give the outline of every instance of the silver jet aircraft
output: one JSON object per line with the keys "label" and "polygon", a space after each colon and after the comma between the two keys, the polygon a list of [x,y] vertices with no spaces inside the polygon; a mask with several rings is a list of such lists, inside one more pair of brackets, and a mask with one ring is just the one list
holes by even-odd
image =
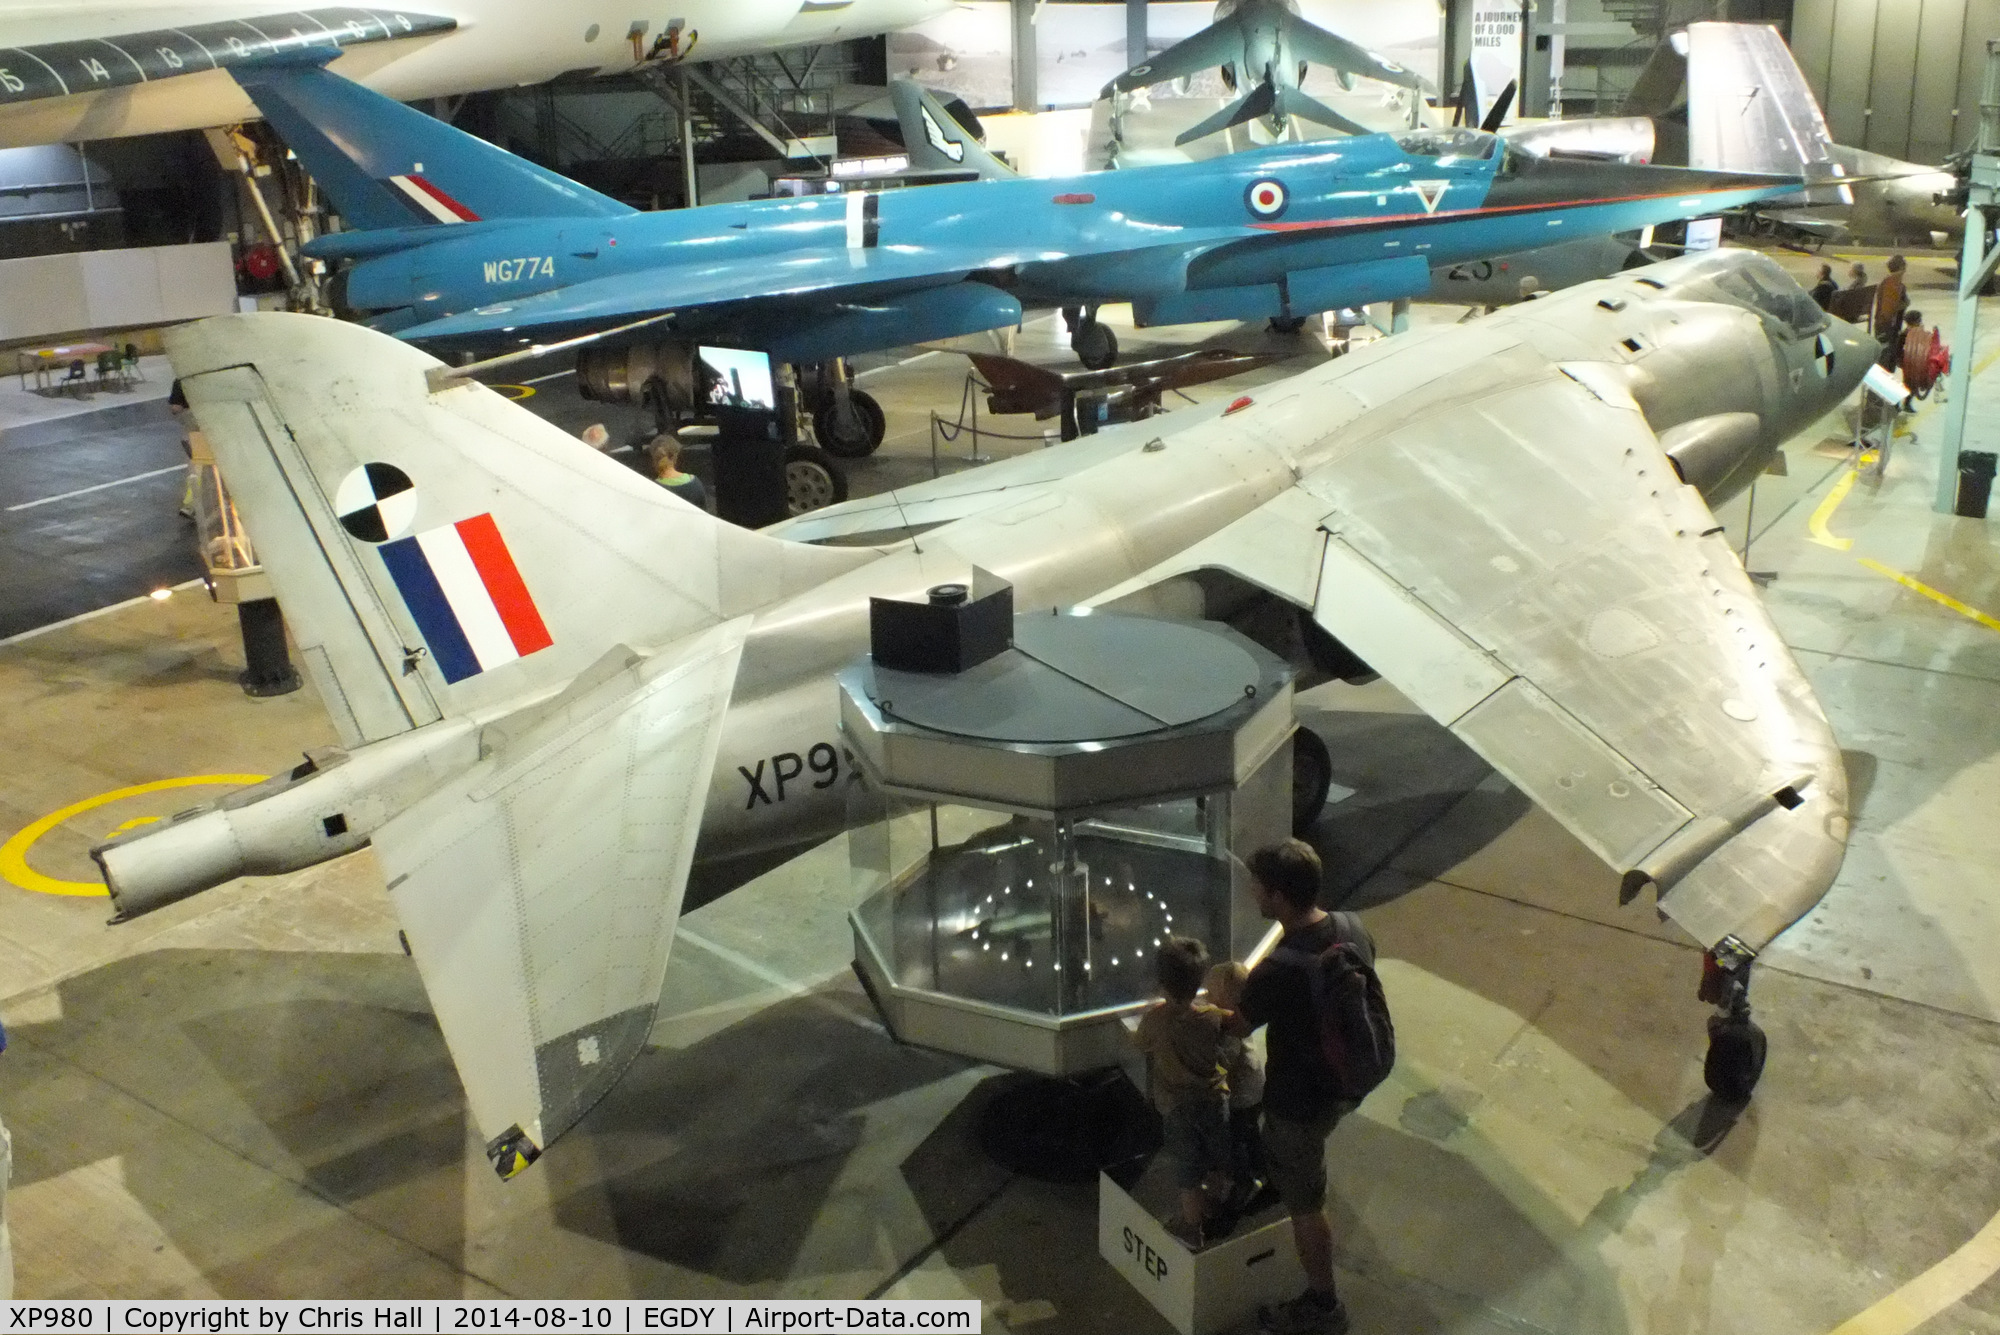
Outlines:
{"label": "silver jet aircraft", "polygon": [[911,598],[982,569],[1014,582],[1019,603],[1227,619],[1299,659],[1307,682],[1374,669],[1488,760],[1710,951],[1704,994],[1724,1006],[1710,1049],[1710,1083],[1745,1098],[1761,1064],[1762,1038],[1747,1019],[1748,961],[1827,890],[1844,854],[1847,791],[1835,738],[1707,504],[1744,488],[1786,439],[1845,398],[1874,357],[1874,341],[1825,315],[1769,259],[1733,250],[1674,261],[1474,321],[1400,335],[1229,403],[1186,410],[753,533],[714,520],[411,346],[359,326],[282,313],[217,317],[169,334],[175,370],[227,476],[342,742],[286,774],[95,849],[117,909],[128,917],[243,874],[282,873],[372,845],[490,1154],[502,1176],[518,1172],[605,1093],[647,1040],[692,861],[826,837],[843,828],[853,764],[840,745],[833,671],[866,651],[870,597]]}
{"label": "silver jet aircraft", "polygon": [[1793,55],[1775,27],[1741,23],[1695,23],[1686,32],[1688,165],[1712,170],[1769,171],[1803,175],[1816,184],[1798,196],[1758,206],[1759,213],[1823,238],[1930,246],[1933,233],[1962,237],[1962,202],[1952,202],[1960,182],[1951,171],[1834,143],[1819,105]]}

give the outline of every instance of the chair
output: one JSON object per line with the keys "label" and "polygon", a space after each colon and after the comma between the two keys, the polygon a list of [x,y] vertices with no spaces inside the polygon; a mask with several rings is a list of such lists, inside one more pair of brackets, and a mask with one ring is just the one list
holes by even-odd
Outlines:
{"label": "chair", "polygon": [[118,352],[107,350],[97,353],[95,365],[98,389],[103,389],[120,380],[120,360]]}
{"label": "chair", "polygon": [[86,361],[77,358],[69,363],[65,377],[57,387],[58,391],[69,391],[73,389],[79,398],[88,393],[88,373]]}
{"label": "chair", "polygon": [[140,353],[135,343],[124,343],[120,367],[121,374],[127,385],[144,382],[146,378],[140,365]]}

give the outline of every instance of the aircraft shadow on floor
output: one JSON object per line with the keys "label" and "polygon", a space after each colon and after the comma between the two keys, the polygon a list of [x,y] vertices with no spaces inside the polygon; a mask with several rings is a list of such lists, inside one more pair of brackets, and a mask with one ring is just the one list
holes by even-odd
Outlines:
{"label": "aircraft shadow on floor", "polygon": [[[898,1044],[851,1019],[831,983],[813,994],[772,1004],[685,1048],[648,1048],[604,1101],[535,1167],[550,1176],[554,1223],[571,1231],[731,1284],[767,1284],[811,1274],[879,1273],[883,1263],[873,1183],[854,1180],[855,1156],[873,1153],[867,1109],[963,1070],[967,1061]],[[657,1281],[663,1296],[675,1292],[671,1275]]]}

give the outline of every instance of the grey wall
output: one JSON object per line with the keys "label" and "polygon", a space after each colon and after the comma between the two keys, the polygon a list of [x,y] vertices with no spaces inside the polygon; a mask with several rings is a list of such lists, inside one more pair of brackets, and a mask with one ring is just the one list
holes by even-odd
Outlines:
{"label": "grey wall", "polygon": [[1971,140],[1984,73],[1985,41],[2000,37],[2000,0],[1795,0],[1790,43],[1804,74],[1820,99],[1835,141],[1919,163],[1934,163]]}

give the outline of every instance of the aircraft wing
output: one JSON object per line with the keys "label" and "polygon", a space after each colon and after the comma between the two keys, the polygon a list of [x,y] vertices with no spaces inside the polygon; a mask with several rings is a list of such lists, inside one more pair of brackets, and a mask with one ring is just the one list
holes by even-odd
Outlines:
{"label": "aircraft wing", "polygon": [[1291,53],[1296,59],[1336,70],[1422,91],[1426,89],[1426,81],[1419,75],[1303,18],[1288,16],[1285,23],[1285,37]]}
{"label": "aircraft wing", "polygon": [[702,264],[672,264],[639,273],[603,277],[519,299],[477,308],[398,331],[399,337],[415,342],[577,326],[599,328],[622,320],[722,304],[855,291],[872,294],[953,284],[974,272],[1054,257],[1040,250],[996,248],[988,250],[930,247],[806,249]]}
{"label": "aircraft wing", "polygon": [[1101,90],[1099,97],[1108,97],[1114,92],[1126,92],[1175,79],[1189,77],[1208,69],[1243,61],[1243,39],[1241,27],[1231,19],[1223,19],[1173,45],[1144,63],[1134,66],[1115,78]]}
{"label": "aircraft wing", "polygon": [[503,1176],[511,1176],[600,1099],[642,1049],[650,1030],[749,617],[719,625],[650,658],[619,648],[530,723],[501,736],[489,726],[485,758],[376,832],[373,845],[476,1121]]}
{"label": "aircraft wing", "polygon": [[1837,241],[1845,239],[1850,233],[1845,217],[1804,209],[1787,209],[1769,210],[1761,209],[1757,211],[1762,216],[1817,237],[1824,241]]}
{"label": "aircraft wing", "polygon": [[1757,950],[1820,898],[1840,867],[1846,834],[1845,776],[1836,743],[1807,683],[1698,492],[1679,482],[1635,405],[1597,365],[1559,369],[1517,343],[1473,364],[1438,369],[1431,342],[1417,337],[1401,354],[1329,383],[1372,407],[1394,405],[1391,428],[1369,433],[1361,416],[1340,432],[1330,395],[1302,391],[1295,408],[1329,424],[1320,457],[1300,460],[1301,482],[1246,518],[1131,583],[1139,588],[1185,570],[1219,566],[1311,610],[1317,622],[1545,809],[1624,877],[1627,897],[1652,884],[1662,910],[1707,947],[1731,936]]}
{"label": "aircraft wing", "polygon": [[[11,44],[0,31],[0,106],[143,84],[232,66],[275,51],[316,44],[344,47],[374,42],[439,35],[456,29],[456,19],[437,15],[342,6],[298,11],[273,11],[265,15],[153,29],[141,28],[136,20],[130,32],[110,35],[94,32],[86,39]],[[32,30],[46,34],[53,26],[44,15],[33,22]]]}

